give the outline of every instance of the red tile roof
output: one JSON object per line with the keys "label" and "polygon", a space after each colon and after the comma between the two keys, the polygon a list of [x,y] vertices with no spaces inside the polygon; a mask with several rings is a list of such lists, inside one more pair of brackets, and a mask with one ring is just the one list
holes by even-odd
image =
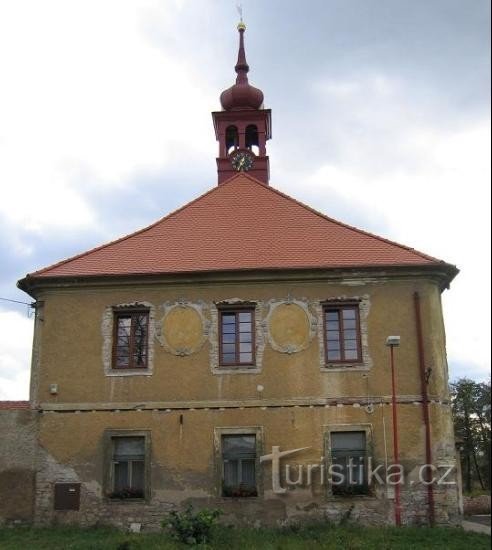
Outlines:
{"label": "red tile roof", "polygon": [[29,401],[0,401],[0,410],[26,409],[30,409],[30,405]]}
{"label": "red tile roof", "polygon": [[240,173],[150,226],[127,236],[33,273],[27,278],[118,275],[159,274],[264,269],[341,268],[448,265],[441,261],[415,250],[342,223],[326,216],[246,174]]}

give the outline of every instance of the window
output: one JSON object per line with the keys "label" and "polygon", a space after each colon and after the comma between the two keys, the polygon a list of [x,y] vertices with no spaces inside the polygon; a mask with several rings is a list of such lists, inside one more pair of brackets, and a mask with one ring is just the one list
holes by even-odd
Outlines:
{"label": "window", "polygon": [[148,338],[149,310],[119,310],[114,312],[113,360],[113,369],[132,369],[147,368],[148,360]]}
{"label": "window", "polygon": [[360,325],[358,304],[345,304],[341,305],[328,305],[324,307],[324,325],[325,347],[325,357],[327,362],[361,362]]}
{"label": "window", "polygon": [[111,488],[110,497],[122,499],[129,498],[145,498],[145,436],[139,436],[127,437],[119,436],[111,438],[112,448],[111,475]]}
{"label": "window", "polygon": [[221,435],[222,462],[222,495],[226,497],[252,497],[258,495],[256,479],[256,434],[239,434],[237,435]]}
{"label": "window", "polygon": [[331,432],[330,436],[331,450],[331,463],[334,474],[332,476],[331,490],[333,495],[354,495],[367,494],[368,488],[367,484],[366,443],[366,431],[340,431],[338,432]]}
{"label": "window", "polygon": [[219,337],[220,357],[220,366],[243,365],[254,365],[255,360],[254,353],[254,308],[244,308],[239,310],[225,309],[220,311],[220,333]]}

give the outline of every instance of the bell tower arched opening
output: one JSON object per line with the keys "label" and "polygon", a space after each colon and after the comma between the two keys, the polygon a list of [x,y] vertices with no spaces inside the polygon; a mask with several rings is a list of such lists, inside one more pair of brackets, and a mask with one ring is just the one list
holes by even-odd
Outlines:
{"label": "bell tower arched opening", "polygon": [[226,151],[228,155],[239,147],[239,135],[237,127],[235,125],[231,125],[226,128],[226,135],[225,137]]}
{"label": "bell tower arched opening", "polygon": [[245,136],[245,145],[247,149],[251,150],[254,154],[258,156],[260,151],[259,145],[259,141],[258,130],[257,125],[251,124],[246,127]]}

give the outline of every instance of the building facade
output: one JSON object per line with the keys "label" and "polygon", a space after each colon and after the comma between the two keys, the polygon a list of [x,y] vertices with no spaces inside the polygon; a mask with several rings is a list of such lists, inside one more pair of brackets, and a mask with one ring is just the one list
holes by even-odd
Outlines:
{"label": "building facade", "polygon": [[212,114],[219,147],[217,187],[141,231],[26,276],[18,285],[36,300],[30,407],[36,438],[33,472],[33,516],[35,523],[72,522],[86,525],[110,523],[124,527],[137,522],[145,528],[158,528],[166,512],[188,504],[223,509],[226,521],[256,524],[280,524],[314,517],[336,521],[346,517],[373,524],[394,523],[397,489],[385,475],[394,463],[390,350],[384,343],[389,335],[400,335],[401,345],[393,350],[397,375],[396,402],[399,431],[399,461],[405,473],[400,487],[403,524],[453,523],[459,513],[441,295],[458,271],[452,265],[327,217],[270,187],[266,143],[271,136],[271,111],[263,108],[263,93],[249,84],[244,44],[245,25],[240,24],[236,83],[221,95],[222,110]]}

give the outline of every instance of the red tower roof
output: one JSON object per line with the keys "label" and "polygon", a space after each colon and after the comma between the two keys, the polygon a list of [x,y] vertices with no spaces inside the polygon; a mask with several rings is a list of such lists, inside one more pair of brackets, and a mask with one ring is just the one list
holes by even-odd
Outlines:
{"label": "red tower roof", "polygon": [[245,26],[242,22],[238,24],[239,38],[239,44],[238,59],[235,68],[237,74],[236,83],[221,94],[220,99],[221,104],[224,110],[228,111],[239,110],[246,110],[250,109],[255,110],[262,107],[264,96],[261,90],[250,85],[247,76],[249,69],[246,59],[244,44],[244,38]]}
{"label": "red tower roof", "polygon": [[148,227],[127,236],[33,273],[20,282],[21,289],[46,278],[169,274],[247,270],[328,269],[336,268],[445,267],[452,280],[457,271],[453,266],[410,248],[344,224],[320,213],[244,173],[240,173]]}

